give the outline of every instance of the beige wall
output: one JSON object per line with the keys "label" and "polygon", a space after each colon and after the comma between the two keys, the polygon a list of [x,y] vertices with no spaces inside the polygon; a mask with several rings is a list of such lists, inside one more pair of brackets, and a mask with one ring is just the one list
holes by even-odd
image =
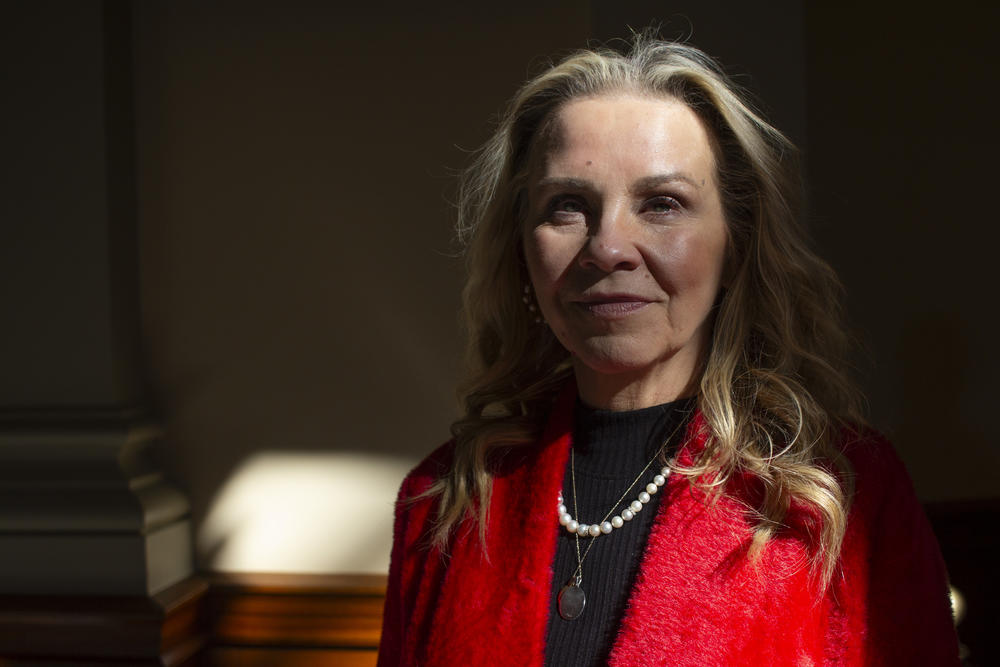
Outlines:
{"label": "beige wall", "polygon": [[437,11],[419,2],[340,11],[336,2],[262,3],[136,2],[135,30],[143,321],[155,397],[167,429],[162,463],[191,495],[202,566],[226,569],[317,571],[336,570],[384,571],[387,566],[392,501],[405,470],[448,437],[459,357],[457,317],[461,268],[451,243],[449,193],[469,151],[485,139],[493,117],[536,57],[584,43],[590,25],[585,5],[568,1],[529,11],[529,3],[489,7],[455,2]]}

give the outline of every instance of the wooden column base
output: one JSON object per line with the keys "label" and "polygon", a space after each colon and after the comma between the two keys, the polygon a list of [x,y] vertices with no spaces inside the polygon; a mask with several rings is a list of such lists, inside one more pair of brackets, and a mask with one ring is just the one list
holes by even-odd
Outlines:
{"label": "wooden column base", "polygon": [[209,640],[203,622],[203,610],[209,586],[204,578],[192,577],[151,597],[41,596],[0,596],[0,665],[62,665],[71,666],[120,664],[177,666],[194,664]]}

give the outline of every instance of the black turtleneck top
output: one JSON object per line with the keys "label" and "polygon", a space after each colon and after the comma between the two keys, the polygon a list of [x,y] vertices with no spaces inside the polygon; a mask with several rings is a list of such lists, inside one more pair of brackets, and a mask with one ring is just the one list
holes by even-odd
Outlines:
{"label": "black turtleneck top", "polygon": [[[558,614],[557,599],[560,590],[573,576],[577,568],[576,538],[561,526],[556,551],[546,646],[546,665],[605,665],[619,627],[652,524],[663,494],[661,489],[634,518],[610,534],[579,539],[580,557],[584,556],[581,587],[586,594],[586,605],[582,614],[574,620],[565,620]],[[577,402],[574,413],[573,444],[578,514],[574,509],[574,495],[571,465],[567,465],[563,486],[563,497],[569,513],[581,523],[598,523],[667,440],[666,457],[670,457],[683,438],[687,420],[695,404],[695,399],[682,399],[667,404],[625,412],[594,409]],[[664,463],[658,460],[643,475],[612,514],[619,514],[659,472]],[[552,520],[557,522],[556,499],[541,499],[552,504]]]}

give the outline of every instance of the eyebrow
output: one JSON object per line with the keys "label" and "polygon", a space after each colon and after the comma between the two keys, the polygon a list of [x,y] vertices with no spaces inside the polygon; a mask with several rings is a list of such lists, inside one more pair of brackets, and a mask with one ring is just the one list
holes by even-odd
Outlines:
{"label": "eyebrow", "polygon": [[[641,178],[630,186],[630,190],[636,192],[648,191],[666,183],[684,182],[699,190],[703,186],[687,173],[679,171],[653,175]],[[537,182],[536,187],[542,188],[555,187],[563,187],[578,190],[584,190],[593,189],[593,185],[589,180],[567,177],[546,177]]]}
{"label": "eyebrow", "polygon": [[694,178],[685,172],[676,171],[663,174],[654,175],[642,178],[635,182],[631,189],[638,191],[649,190],[665,183],[670,183],[679,181],[684,182],[697,189],[701,189],[703,185],[698,183]]}
{"label": "eyebrow", "polygon": [[564,177],[546,177],[537,182],[536,187],[542,188],[555,187],[564,187],[569,189],[584,190],[593,188],[592,183],[584,179],[580,179]]}

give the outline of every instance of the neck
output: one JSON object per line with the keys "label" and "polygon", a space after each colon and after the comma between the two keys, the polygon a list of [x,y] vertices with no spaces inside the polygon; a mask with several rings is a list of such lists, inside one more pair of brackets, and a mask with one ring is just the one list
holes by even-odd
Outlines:
{"label": "neck", "polygon": [[664,375],[648,374],[638,375],[626,372],[613,374],[605,374],[597,372],[581,363],[574,363],[574,372],[580,398],[585,404],[594,408],[617,411],[635,410],[659,405],[697,394],[698,385],[696,372]]}

